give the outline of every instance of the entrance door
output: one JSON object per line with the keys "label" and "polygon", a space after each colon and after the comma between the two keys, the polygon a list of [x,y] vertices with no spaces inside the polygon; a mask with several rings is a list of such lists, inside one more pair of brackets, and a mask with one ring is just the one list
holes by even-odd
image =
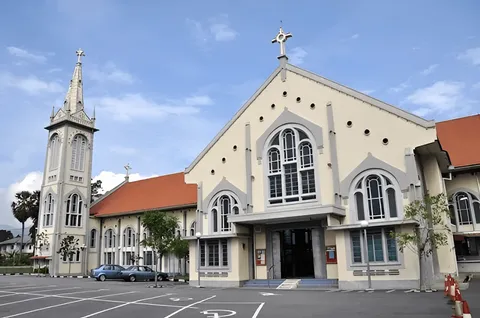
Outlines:
{"label": "entrance door", "polygon": [[301,278],[314,277],[313,253],[312,248],[312,244],[311,229],[297,229],[293,230],[288,230],[280,231],[281,251],[281,272],[282,278]]}

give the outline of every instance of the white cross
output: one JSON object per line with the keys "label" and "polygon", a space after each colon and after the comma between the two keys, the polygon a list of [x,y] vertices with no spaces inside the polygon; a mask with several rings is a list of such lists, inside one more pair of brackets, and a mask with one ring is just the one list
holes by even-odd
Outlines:
{"label": "white cross", "polygon": [[124,167],[126,171],[126,176],[129,176],[129,171],[132,169],[128,163],[126,163],[128,164],[124,166]]}
{"label": "white cross", "polygon": [[82,49],[78,49],[76,52],[76,54],[78,58],[77,62],[80,63],[81,63],[81,57],[84,56],[85,56],[85,54],[83,50]]}
{"label": "white cross", "polygon": [[292,37],[292,34],[290,33],[286,33],[284,32],[282,27],[280,27],[279,32],[276,36],[272,41],[272,43],[280,43],[280,56],[282,56],[286,55],[285,48],[285,43],[288,38]]}

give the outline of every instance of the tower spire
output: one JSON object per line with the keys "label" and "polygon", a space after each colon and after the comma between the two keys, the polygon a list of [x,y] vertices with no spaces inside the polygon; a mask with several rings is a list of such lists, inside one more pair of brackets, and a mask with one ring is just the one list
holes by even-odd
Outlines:
{"label": "tower spire", "polygon": [[86,55],[82,49],[78,49],[76,52],[77,58],[77,62],[75,66],[72,78],[70,82],[69,88],[66,95],[63,108],[71,113],[74,113],[84,109],[83,91],[82,74],[82,63],[81,58]]}

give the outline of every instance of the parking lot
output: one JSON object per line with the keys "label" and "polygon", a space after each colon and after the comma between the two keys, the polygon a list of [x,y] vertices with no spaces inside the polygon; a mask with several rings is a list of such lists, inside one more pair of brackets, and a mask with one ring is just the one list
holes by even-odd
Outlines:
{"label": "parking lot", "polygon": [[99,282],[92,279],[69,279],[22,276],[2,276],[0,280],[0,317],[6,318],[15,317],[58,317],[81,318],[93,317],[110,318],[152,317],[217,318],[225,317],[242,318],[305,317],[433,317],[438,318],[451,316],[451,307],[447,305],[442,292],[428,293],[407,293],[403,291],[376,291],[372,293],[333,290],[327,291],[273,290],[198,288],[179,283],[165,282],[163,288],[148,288],[154,283],[128,283],[120,281]]}

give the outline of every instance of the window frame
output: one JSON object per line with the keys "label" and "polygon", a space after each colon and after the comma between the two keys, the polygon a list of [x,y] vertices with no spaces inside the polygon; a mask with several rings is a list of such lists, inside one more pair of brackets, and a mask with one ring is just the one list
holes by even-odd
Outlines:
{"label": "window frame", "polygon": [[[200,240],[200,258],[197,260],[200,264],[200,270],[206,271],[215,270],[230,271],[232,262],[231,257],[231,240],[226,238],[221,238],[217,239],[211,238],[213,239],[204,239]],[[218,266],[210,265],[210,248],[215,245],[218,246]],[[225,254],[224,248],[225,246],[227,250]],[[226,254],[226,266],[225,263],[225,256]]]}
{"label": "window frame", "polygon": [[[400,188],[400,186],[396,178],[390,173],[381,169],[369,169],[356,176],[353,180],[350,186],[349,197],[349,206],[350,218],[352,223],[359,223],[364,220],[366,220],[370,223],[379,223],[387,221],[395,221],[403,219],[403,194]],[[368,192],[366,180],[372,176],[376,176],[379,177],[381,181],[381,185],[383,208],[385,216],[382,218],[377,218],[373,219],[369,217],[374,214],[370,212],[369,205]],[[393,217],[391,215],[388,192],[389,189],[393,189],[395,196],[395,206],[397,215]],[[360,219],[359,215],[359,211],[357,203],[357,194],[362,194],[363,212],[363,220]],[[387,180],[391,182],[387,185]],[[357,186],[361,183],[361,187]]]}
{"label": "window frame", "polygon": [[[85,210],[83,205],[84,205],[82,196],[78,193],[75,192],[68,195],[66,204],[65,219],[65,224],[64,222],[65,227],[74,228],[79,228],[83,227],[83,214]],[[76,217],[75,220],[74,225],[72,225],[72,217]],[[73,198],[77,197],[77,201],[74,202]],[[75,207],[75,211],[72,210],[72,207]]]}
{"label": "window frame", "polygon": [[[383,261],[374,261],[370,260],[369,263],[372,266],[393,266],[402,264],[402,260],[401,258],[402,254],[399,249],[398,244],[394,238],[390,238],[389,235],[390,231],[397,231],[400,229],[393,227],[373,227],[371,228],[367,228],[367,238],[369,237],[369,233],[381,231],[382,243],[382,251]],[[364,229],[349,230],[349,243],[350,249],[349,262],[351,267],[364,267],[367,265],[365,251],[365,242]],[[355,258],[354,235],[359,235],[361,262],[355,262]],[[389,240],[395,242],[396,260],[391,262],[389,259],[389,253],[388,246]],[[371,253],[369,249],[368,254]]]}
{"label": "window frame", "polygon": [[71,164],[70,168],[74,171],[79,171],[83,172],[85,168],[85,161],[88,145],[88,139],[85,135],[81,134],[77,134],[72,138],[71,147]]}
{"label": "window frame", "polygon": [[[116,248],[116,234],[114,230],[110,228],[106,232],[105,230],[104,239],[104,247],[105,249],[109,249]],[[112,233],[111,234],[111,235],[108,234]]]}
{"label": "window frame", "polygon": [[[43,227],[53,227],[54,223],[55,209],[56,208],[55,201],[55,197],[52,193],[48,193],[46,197],[45,197],[42,216],[42,223]],[[45,222],[50,219],[50,222]]]}
{"label": "window frame", "polygon": [[136,233],[134,229],[130,226],[129,226],[125,228],[123,232],[123,238],[122,247],[126,247],[128,248],[135,247],[136,245]]}
{"label": "window frame", "polygon": [[58,169],[60,162],[60,145],[61,145],[60,141],[60,137],[58,133],[54,133],[51,137],[49,143],[49,171],[53,171],[57,169]]}
{"label": "window frame", "polygon": [[[230,215],[238,215],[243,214],[243,209],[241,202],[236,194],[230,191],[221,191],[213,197],[209,206],[208,212],[209,218],[209,233],[213,235],[216,234],[228,234],[236,232],[235,224],[233,222],[229,222],[228,219]],[[224,197],[228,197],[230,201],[230,211],[225,214],[222,214],[223,207],[220,202]],[[224,216],[227,221],[228,226],[224,231],[223,229],[222,216]],[[238,213],[233,213],[234,209],[237,209]],[[234,203],[230,200],[234,200],[237,202]],[[216,221],[216,227],[214,226]]]}
{"label": "window frame", "polygon": [[[475,227],[480,226],[480,203],[479,196],[471,190],[465,189],[457,189],[453,194],[449,200],[448,204],[450,209],[451,206],[454,210],[453,220],[451,216],[451,221],[455,222],[454,225],[461,226],[473,226]],[[462,218],[458,207],[461,203],[458,197],[463,194],[468,198],[468,210],[470,222],[466,223],[467,222],[461,222]],[[476,214],[475,205],[476,204],[479,206]]]}
{"label": "window frame", "polygon": [[[317,150],[316,140],[308,128],[298,124],[287,124],[279,127],[273,131],[267,139],[263,150],[264,166],[265,198],[266,208],[273,208],[294,205],[312,203],[316,203],[320,201],[320,185]],[[286,195],[287,192],[286,167],[291,164],[295,164],[296,181],[298,194]],[[302,171],[312,171],[313,183],[314,191],[303,194],[303,182]],[[286,145],[285,135],[290,129],[294,134],[294,143],[291,153],[295,155],[295,159],[287,160],[286,155],[289,150]],[[272,197],[271,178],[280,176],[281,192],[280,196]],[[304,161],[303,155],[305,143],[309,143],[309,152],[308,156],[311,163],[306,167],[302,166]],[[271,154],[273,149],[277,154],[277,170],[272,172],[272,167]],[[272,144],[277,137],[278,139],[278,144]],[[304,134],[306,138],[301,139],[300,134]]]}
{"label": "window frame", "polygon": [[89,247],[92,248],[96,248],[97,238],[97,230],[94,228],[90,230],[90,236]]}

